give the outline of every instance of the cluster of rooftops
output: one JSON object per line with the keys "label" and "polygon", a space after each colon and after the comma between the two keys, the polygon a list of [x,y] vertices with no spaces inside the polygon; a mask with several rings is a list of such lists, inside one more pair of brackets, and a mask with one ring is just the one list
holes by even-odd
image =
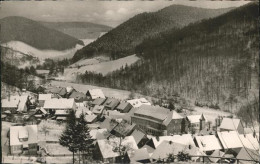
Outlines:
{"label": "cluster of rooftops", "polygon": [[[67,110],[76,110],[77,119],[82,111],[87,115],[86,119],[89,124],[91,136],[95,139],[96,148],[95,149],[98,154],[99,160],[106,161],[115,160],[120,154],[114,150],[113,144],[119,142],[120,136],[124,136],[121,144],[129,147],[125,151],[128,156],[129,160],[135,162],[157,160],[166,158],[170,152],[176,155],[181,151],[185,151],[197,157],[191,158],[195,161],[201,160],[199,156],[204,156],[211,155],[206,159],[212,162],[217,162],[217,158],[210,158],[211,156],[228,157],[243,159],[249,159],[255,151],[259,151],[259,132],[246,132],[240,120],[232,118],[222,118],[220,125],[213,130],[199,129],[195,134],[176,134],[160,136],[153,136],[142,128],[137,122],[132,122],[131,118],[134,117],[144,120],[151,120],[166,126],[173,120],[188,120],[189,125],[195,124],[200,126],[202,118],[206,122],[210,121],[202,114],[184,116],[175,111],[158,106],[153,106],[149,101],[144,98],[135,99],[123,101],[113,98],[106,97],[101,89],[94,89],[90,90],[85,94],[76,94],[77,91],[73,88],[68,86],[63,93],[64,88],[58,89],[49,88],[47,93],[38,95],[37,101],[42,115],[49,115],[51,110],[55,111],[56,119],[59,117],[64,117],[68,114]],[[10,129],[10,145],[23,145],[23,147],[28,147],[28,144],[37,143],[37,134],[38,132],[37,125],[28,125],[24,126],[12,126]],[[27,112],[26,102],[31,99],[29,95],[22,95],[20,96],[12,96],[7,99],[2,99],[2,108],[11,110],[13,107],[16,111]],[[76,100],[70,97],[72,94],[82,96]],[[117,122],[111,126],[111,119]],[[119,126],[125,122],[123,130]],[[97,127],[91,126],[98,123]],[[129,116],[130,120],[126,120],[127,116]],[[107,133],[109,133],[111,137],[107,137]],[[202,134],[202,130],[207,132]],[[255,160],[259,160],[257,157]]]}

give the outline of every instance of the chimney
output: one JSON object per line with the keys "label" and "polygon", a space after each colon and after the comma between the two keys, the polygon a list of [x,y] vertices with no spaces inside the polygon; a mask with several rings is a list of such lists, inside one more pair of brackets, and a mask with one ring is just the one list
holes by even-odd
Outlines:
{"label": "chimney", "polygon": [[193,148],[192,147],[190,143],[189,145],[189,149]]}
{"label": "chimney", "polygon": [[10,92],[8,92],[8,101],[10,101]]}

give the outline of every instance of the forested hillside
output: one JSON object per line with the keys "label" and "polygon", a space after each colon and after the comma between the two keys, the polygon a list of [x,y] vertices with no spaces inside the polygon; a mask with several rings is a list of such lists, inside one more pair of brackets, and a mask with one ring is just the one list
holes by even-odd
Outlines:
{"label": "forested hillside", "polygon": [[0,46],[1,56],[1,61],[5,63],[12,64],[10,65],[16,66],[20,68],[24,68],[30,66],[35,65],[40,63],[40,60],[36,57],[26,54],[23,53],[12,49],[7,47]]}
{"label": "forested hillside", "polygon": [[103,32],[107,32],[112,29],[111,27],[104,25],[96,24],[88,22],[38,22],[45,26],[49,28],[54,29],[61,32],[69,35],[79,39],[94,38],[98,38]]}
{"label": "forested hillside", "polygon": [[83,58],[87,58],[91,57],[95,55],[99,55],[104,54],[111,57],[111,59],[115,59],[129,55],[132,55],[136,46],[142,42],[144,38],[147,38],[155,35],[159,33],[173,28],[175,29],[180,28],[193,22],[207,18],[214,17],[218,15],[223,14],[231,9],[205,9],[185,6],[177,5],[172,5],[156,12],[148,13],[144,13],[137,15],[113,29],[94,42],[81,49],[77,51],[73,58],[74,63],[75,62]]}
{"label": "forested hillside", "polygon": [[214,106],[226,107],[232,110],[239,101],[251,98],[258,95],[258,90],[259,86],[258,81],[259,68],[258,43],[259,39],[258,30],[258,3],[250,3],[220,16],[200,22],[192,24],[176,31],[175,29],[161,33],[154,37],[147,39],[137,47],[135,53],[139,55],[142,59],[134,65],[125,67],[104,77],[101,75],[97,75],[87,71],[85,75],[78,76],[78,79],[85,83],[129,90],[134,90],[150,96],[159,97],[168,97],[177,93],[196,102],[197,105],[202,104],[210,104]]}
{"label": "forested hillside", "polygon": [[0,19],[1,31],[1,43],[6,43],[10,41],[20,41],[25,43],[35,48],[39,49],[64,50],[69,49],[75,47],[76,44],[80,44],[83,45],[85,44],[81,41],[75,38],[61,32],[46,27],[35,21],[22,17],[5,17],[7,18]]}

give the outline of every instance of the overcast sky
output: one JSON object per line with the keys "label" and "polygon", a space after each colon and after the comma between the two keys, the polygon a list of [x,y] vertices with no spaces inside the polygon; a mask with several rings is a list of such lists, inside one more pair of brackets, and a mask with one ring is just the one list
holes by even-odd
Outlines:
{"label": "overcast sky", "polygon": [[11,16],[21,16],[29,18],[34,20],[49,21],[84,21],[103,24],[108,25],[114,27],[130,18],[135,15],[139,13],[156,11],[170,5],[175,4],[180,4],[205,8],[218,8],[237,7],[245,4],[249,2],[243,1],[194,1],[176,0],[168,1],[164,0],[150,1],[98,1],[91,0],[87,1],[5,1],[0,3],[0,18]]}

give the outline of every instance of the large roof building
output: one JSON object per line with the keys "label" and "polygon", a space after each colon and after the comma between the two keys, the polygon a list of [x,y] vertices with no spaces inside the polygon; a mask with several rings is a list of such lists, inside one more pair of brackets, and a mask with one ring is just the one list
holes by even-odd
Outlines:
{"label": "large roof building", "polygon": [[143,105],[141,105],[134,113],[131,117],[131,121],[136,124],[142,129],[148,133],[148,134],[159,135],[164,135],[177,134],[185,131],[186,130],[185,119],[180,115],[176,112],[159,106]]}

